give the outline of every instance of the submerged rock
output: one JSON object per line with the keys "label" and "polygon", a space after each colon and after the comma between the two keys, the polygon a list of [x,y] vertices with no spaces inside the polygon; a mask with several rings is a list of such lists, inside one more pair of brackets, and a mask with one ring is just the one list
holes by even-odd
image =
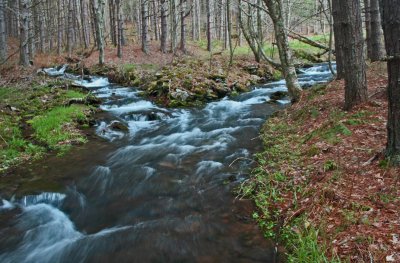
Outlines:
{"label": "submerged rock", "polygon": [[270,101],[272,102],[276,102],[274,101],[280,100],[288,96],[288,92],[282,91],[277,91],[273,93],[270,96]]}
{"label": "submerged rock", "polygon": [[129,131],[128,127],[123,123],[119,121],[113,121],[106,127],[112,130],[121,131],[125,132]]}

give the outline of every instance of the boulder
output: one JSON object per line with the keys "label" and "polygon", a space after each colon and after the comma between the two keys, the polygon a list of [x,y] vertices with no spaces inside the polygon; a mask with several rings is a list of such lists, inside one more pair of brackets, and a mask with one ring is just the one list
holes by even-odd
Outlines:
{"label": "boulder", "polygon": [[112,130],[121,131],[125,132],[129,131],[128,127],[126,125],[119,121],[113,121],[108,125],[107,129],[108,128]]}
{"label": "boulder", "polygon": [[170,97],[171,97],[176,100],[182,101],[186,101],[190,96],[190,94],[186,91],[178,88],[174,91],[170,92]]}
{"label": "boulder", "polygon": [[275,92],[270,95],[270,99],[271,101],[275,101],[280,100],[288,96],[288,92],[282,91],[277,91]]}

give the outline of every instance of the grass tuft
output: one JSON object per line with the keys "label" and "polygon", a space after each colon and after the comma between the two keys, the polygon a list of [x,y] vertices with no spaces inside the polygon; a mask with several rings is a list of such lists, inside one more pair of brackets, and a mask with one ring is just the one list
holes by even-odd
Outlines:
{"label": "grass tuft", "polygon": [[62,143],[66,141],[85,142],[86,140],[75,128],[73,124],[76,121],[80,122],[84,122],[86,119],[85,111],[87,107],[79,105],[73,105],[69,107],[57,107],[51,110],[40,116],[38,116],[31,120],[31,124],[35,132],[35,137],[39,140],[45,143],[52,149],[59,149]]}

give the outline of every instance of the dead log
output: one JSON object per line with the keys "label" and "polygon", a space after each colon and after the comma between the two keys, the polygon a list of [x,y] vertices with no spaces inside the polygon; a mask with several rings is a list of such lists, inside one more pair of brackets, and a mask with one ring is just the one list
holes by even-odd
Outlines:
{"label": "dead log", "polygon": [[[311,39],[296,33],[292,31],[289,31],[288,34],[288,36],[292,38],[307,44],[324,50],[327,51],[331,50],[330,49],[329,47],[322,44]],[[335,51],[333,50],[332,49],[332,53],[335,54]]]}

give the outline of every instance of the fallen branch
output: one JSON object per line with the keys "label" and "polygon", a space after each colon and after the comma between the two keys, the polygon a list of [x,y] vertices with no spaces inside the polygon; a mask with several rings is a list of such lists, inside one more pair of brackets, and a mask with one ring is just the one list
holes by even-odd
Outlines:
{"label": "fallen branch", "polygon": [[[330,48],[322,44],[311,39],[296,33],[292,31],[289,31],[288,34],[288,36],[292,38],[307,44],[324,50],[329,52]],[[335,52],[336,51],[332,50],[332,53],[335,54]]]}

